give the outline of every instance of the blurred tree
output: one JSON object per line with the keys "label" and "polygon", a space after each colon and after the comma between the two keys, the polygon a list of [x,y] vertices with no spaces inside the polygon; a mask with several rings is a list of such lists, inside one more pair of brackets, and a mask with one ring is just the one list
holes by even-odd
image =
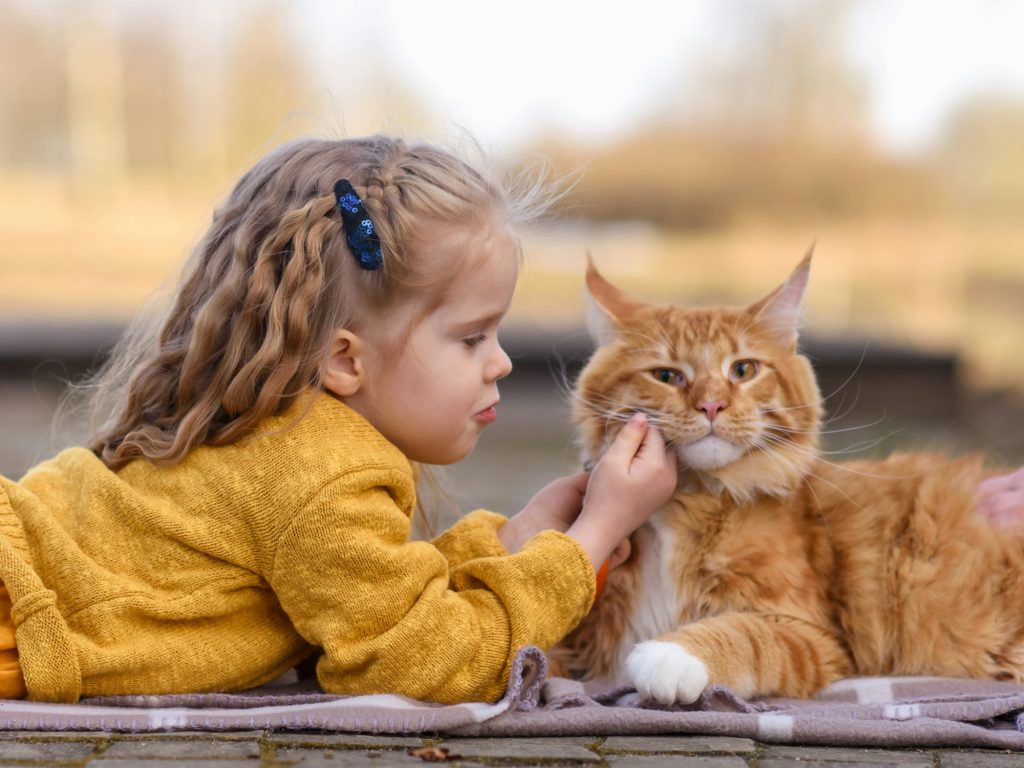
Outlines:
{"label": "blurred tree", "polygon": [[938,159],[949,186],[958,201],[974,212],[995,216],[1010,215],[1019,218],[1024,207],[1024,98],[995,94],[976,96],[960,106],[954,113],[945,128]]}
{"label": "blurred tree", "polygon": [[176,138],[181,132],[181,124],[184,107],[182,100],[182,70],[169,36],[165,18],[160,15],[145,18],[125,28],[123,35],[124,79],[124,103],[128,162],[132,170],[167,176],[176,159],[174,149]]}
{"label": "blurred tree", "polygon": [[121,181],[127,169],[127,137],[124,118],[124,92],[121,45],[117,7],[112,0],[80,0],[65,4],[64,27],[67,56],[68,107],[72,178],[78,188],[94,189],[98,186]]}
{"label": "blurred tree", "polygon": [[0,166],[65,169],[69,162],[67,135],[68,107],[65,57],[62,49],[63,41],[55,32],[54,22],[38,12],[25,9],[11,0],[0,0]]}
{"label": "blurred tree", "polygon": [[870,143],[866,113],[868,93],[862,77],[846,61],[841,44],[850,11],[850,0],[769,0],[727,4],[720,23],[728,30],[725,43],[711,53],[707,64],[681,76],[647,126],[614,146],[585,154],[575,147],[558,146],[546,148],[563,170],[586,163],[587,173],[572,195],[587,206],[580,211],[598,218],[642,218],[673,227],[695,229],[722,228],[747,217],[837,219],[881,211],[900,213],[928,211],[941,202],[941,195],[927,172],[911,163],[882,157]]}
{"label": "blurred tree", "polygon": [[732,40],[716,51],[713,58],[702,71],[703,82],[698,85],[696,102],[700,121],[737,136],[790,145],[814,144],[864,145],[868,134],[866,116],[867,90],[863,77],[852,68],[844,55],[843,38],[852,8],[850,0],[765,0],[757,4],[735,1],[722,7],[723,27],[732,30]]}
{"label": "blurred tree", "polygon": [[297,52],[302,49],[303,43],[288,26],[289,15],[286,4],[280,0],[255,0],[245,6],[246,11],[237,21],[234,43],[227,58],[227,123],[229,136],[228,161],[231,169],[237,169],[250,164],[253,160],[271,147],[281,142],[289,119],[299,112],[312,110],[315,100],[308,75]]}
{"label": "blurred tree", "polygon": [[191,186],[201,179],[218,185],[229,175],[228,150],[231,141],[228,133],[227,62],[231,50],[226,40],[233,25],[230,8],[224,3],[194,2],[187,14],[172,10],[165,22],[175,52],[177,77],[177,130],[172,138],[172,173],[176,182]]}

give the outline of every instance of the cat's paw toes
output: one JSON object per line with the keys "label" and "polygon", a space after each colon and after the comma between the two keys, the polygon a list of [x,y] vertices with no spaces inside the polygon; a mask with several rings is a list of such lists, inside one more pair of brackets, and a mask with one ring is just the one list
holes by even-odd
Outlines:
{"label": "cat's paw toes", "polygon": [[676,643],[657,641],[646,641],[638,644],[628,656],[625,663],[628,674],[642,697],[666,705],[676,703],[689,704],[697,699],[708,683],[708,674],[705,664]]}

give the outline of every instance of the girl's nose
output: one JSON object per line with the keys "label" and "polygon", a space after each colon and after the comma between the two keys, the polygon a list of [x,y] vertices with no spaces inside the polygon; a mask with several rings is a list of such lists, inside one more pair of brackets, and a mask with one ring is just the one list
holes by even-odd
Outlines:
{"label": "girl's nose", "polygon": [[512,369],[512,363],[508,355],[502,347],[498,345],[494,356],[489,363],[485,373],[488,381],[496,381],[508,376]]}

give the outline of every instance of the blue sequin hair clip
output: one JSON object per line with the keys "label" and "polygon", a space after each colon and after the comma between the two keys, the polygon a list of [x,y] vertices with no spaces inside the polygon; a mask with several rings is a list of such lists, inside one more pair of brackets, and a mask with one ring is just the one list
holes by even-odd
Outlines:
{"label": "blue sequin hair clip", "polygon": [[348,246],[363,269],[370,270],[379,269],[383,263],[382,253],[378,235],[361,199],[347,179],[343,179],[336,182],[334,190]]}

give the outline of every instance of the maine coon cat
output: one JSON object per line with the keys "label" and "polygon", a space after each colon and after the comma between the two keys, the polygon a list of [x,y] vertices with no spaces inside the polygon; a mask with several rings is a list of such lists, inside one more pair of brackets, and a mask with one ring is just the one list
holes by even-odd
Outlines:
{"label": "maine coon cat", "polygon": [[586,285],[593,300],[591,329],[600,345],[579,377],[574,394],[574,419],[580,431],[585,462],[597,459],[620,423],[636,410],[645,412],[679,455],[679,490],[670,502],[632,536],[630,560],[609,574],[604,594],[578,628],[552,653],[570,672],[601,685],[633,684],[642,696],[665,704],[693,702],[709,682],[723,684],[743,696],[776,695],[806,698],[836,679],[852,675],[933,675],[1024,680],[1024,530],[995,530],[974,511],[976,486],[985,473],[980,456],[955,459],[920,453],[893,455],[884,460],[834,464],[818,455],[822,402],[810,363],[797,350],[798,313],[811,266],[809,254],[781,287],[745,309],[696,309],[647,305],[627,297],[589,266]]}

